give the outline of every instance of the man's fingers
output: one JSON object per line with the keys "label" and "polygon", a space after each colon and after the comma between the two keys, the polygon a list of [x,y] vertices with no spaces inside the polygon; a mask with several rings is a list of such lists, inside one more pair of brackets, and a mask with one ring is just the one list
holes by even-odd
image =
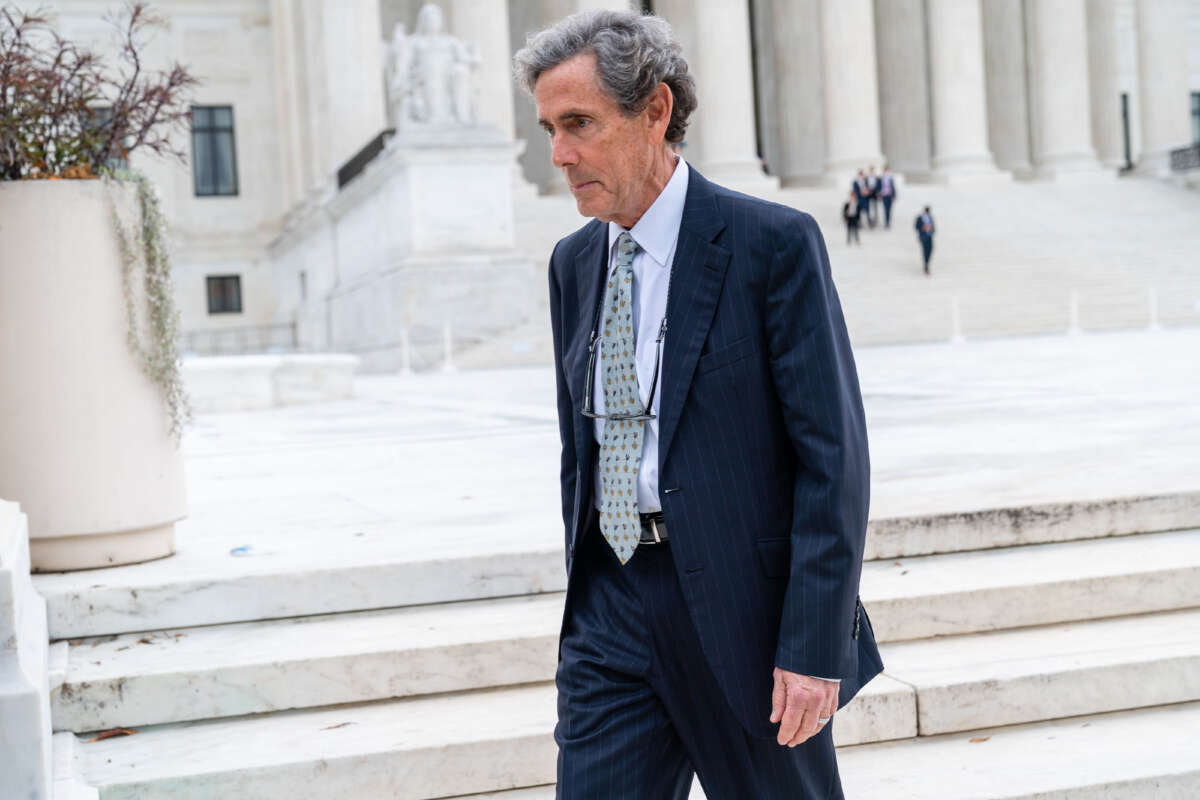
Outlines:
{"label": "man's fingers", "polygon": [[801,743],[817,733],[823,726],[818,723],[818,712],[816,708],[808,707],[804,711],[800,725],[798,729],[792,738],[788,743],[788,747],[793,747]]}
{"label": "man's fingers", "polygon": [[780,672],[777,668],[774,674],[774,687],[772,697],[772,711],[770,717],[770,723],[777,723],[782,717],[786,703],[786,688]]}
{"label": "man's fingers", "polygon": [[838,695],[834,694],[822,716],[832,719],[837,710]]}
{"label": "man's fingers", "polygon": [[805,708],[802,690],[793,686],[787,688],[786,697],[786,704],[783,714],[777,738],[778,744],[786,744],[794,737],[800,726]]}

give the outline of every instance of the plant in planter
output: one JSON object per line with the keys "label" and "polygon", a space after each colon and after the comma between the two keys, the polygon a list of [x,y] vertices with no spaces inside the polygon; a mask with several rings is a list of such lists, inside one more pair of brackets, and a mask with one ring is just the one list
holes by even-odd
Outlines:
{"label": "plant in planter", "polygon": [[[55,32],[41,10],[20,14],[10,6],[0,7],[0,180],[104,178],[105,182],[123,181],[137,184],[141,220],[131,235],[112,202],[112,221],[121,245],[128,321],[128,343],[147,375],[159,385],[168,404],[173,435],[178,438],[190,414],[179,370],[178,314],[175,308],[166,243],[168,232],[154,188],[145,175],[125,167],[129,154],[140,147],[187,162],[184,151],[172,148],[168,137],[170,129],[191,120],[184,93],[199,82],[177,63],[166,73],[150,77],[144,73],[141,54],[146,30],[166,24],[142,3],[129,3],[123,16],[110,19],[121,35],[121,56],[129,68],[115,81],[95,54],[80,48]],[[143,259],[149,333],[140,334],[131,283],[138,259]]]}
{"label": "plant in planter", "polygon": [[149,30],[166,24],[142,2],[128,2],[120,14],[107,16],[118,34],[120,64],[113,78],[99,56],[60,37],[42,9],[28,14],[6,4],[0,7],[0,372],[22,391],[0,394],[0,495],[20,501],[29,515],[34,569],[68,569],[145,560],[173,552],[173,523],[184,515],[180,437],[191,414],[182,382],[166,223],[150,179],[127,166],[129,154],[139,149],[186,162],[186,154],[170,144],[171,132],[190,123],[188,91],[199,82],[178,62],[165,71],[148,71],[143,54]]}

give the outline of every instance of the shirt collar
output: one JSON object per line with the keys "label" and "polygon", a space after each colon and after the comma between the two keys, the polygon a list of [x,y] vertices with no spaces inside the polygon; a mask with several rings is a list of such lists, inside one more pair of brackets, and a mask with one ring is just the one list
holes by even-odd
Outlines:
{"label": "shirt collar", "polygon": [[[689,176],[687,163],[681,156],[677,156],[676,166],[670,179],[659,195],[629,232],[636,243],[661,267],[666,267],[668,256],[677,239],[685,205]],[[610,256],[618,236],[627,230],[615,222],[608,222],[608,244]]]}

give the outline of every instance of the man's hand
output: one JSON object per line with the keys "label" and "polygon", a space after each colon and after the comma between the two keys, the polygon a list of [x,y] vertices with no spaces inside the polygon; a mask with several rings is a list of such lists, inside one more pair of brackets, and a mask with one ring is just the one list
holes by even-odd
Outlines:
{"label": "man's hand", "polygon": [[777,737],[778,744],[794,747],[820,731],[825,726],[817,719],[831,717],[837,708],[839,684],[787,671],[777,667],[774,670],[774,685],[770,722],[774,723],[782,721]]}

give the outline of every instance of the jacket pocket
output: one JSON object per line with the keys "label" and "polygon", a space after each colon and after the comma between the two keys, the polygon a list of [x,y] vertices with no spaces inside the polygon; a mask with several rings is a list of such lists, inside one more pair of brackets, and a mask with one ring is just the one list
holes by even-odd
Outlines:
{"label": "jacket pocket", "polygon": [[697,374],[703,374],[735,362],[744,358],[755,352],[757,345],[753,336],[748,335],[729,344],[702,354],[697,363]]}
{"label": "jacket pocket", "polygon": [[756,540],[760,562],[765,574],[769,577],[788,577],[790,573],[791,547],[790,536]]}

